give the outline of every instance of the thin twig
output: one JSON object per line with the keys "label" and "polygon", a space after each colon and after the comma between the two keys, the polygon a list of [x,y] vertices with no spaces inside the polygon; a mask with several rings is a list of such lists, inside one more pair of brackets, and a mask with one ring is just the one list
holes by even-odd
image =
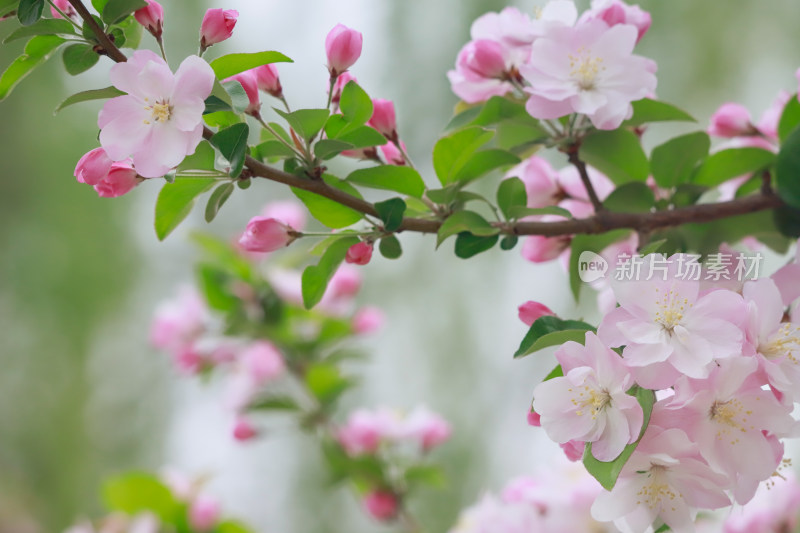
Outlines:
{"label": "thin twig", "polygon": [[586,164],[579,158],[577,146],[573,145],[568,148],[567,150],[569,161],[578,170],[579,174],[587,193],[596,213],[600,213],[605,209],[596,192],[588,174]]}
{"label": "thin twig", "polygon": [[124,62],[128,59],[111,40],[101,27],[97,23],[81,0],[67,0],[75,9],[78,14],[95,34],[100,45],[108,56],[110,58],[116,62]]}

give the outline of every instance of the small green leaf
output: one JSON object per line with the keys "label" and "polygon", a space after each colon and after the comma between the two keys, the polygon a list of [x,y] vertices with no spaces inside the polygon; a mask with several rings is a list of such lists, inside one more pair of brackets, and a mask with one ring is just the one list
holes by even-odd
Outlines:
{"label": "small green leaf", "polygon": [[253,151],[253,157],[262,160],[274,158],[281,159],[294,157],[296,155],[294,151],[283,143],[276,140],[271,140],[262,143],[256,146]]}
{"label": "small green leaf", "polygon": [[611,211],[633,213],[646,213],[651,211],[655,203],[655,198],[652,189],[644,183],[638,182],[632,182],[620,186],[613,191],[609,195],[603,202],[604,207]]}
{"label": "small green leaf", "polygon": [[373,105],[371,99],[363,89],[355,81],[349,81],[342,91],[339,107],[345,120],[349,123],[347,128],[352,128],[363,125],[370,119],[373,113]]}
{"label": "small green leaf", "polygon": [[5,17],[11,13],[16,11],[19,5],[19,0],[0,0],[0,17]]}
{"label": "small green leaf", "polygon": [[800,101],[798,101],[798,95],[794,94],[790,98],[785,107],[781,115],[778,126],[778,135],[781,142],[784,142],[788,137],[800,124]]}
{"label": "small green leaf", "polygon": [[563,377],[564,375],[561,365],[557,365],[542,381],[548,381],[552,379],[554,379],[558,377]]}
{"label": "small green leaf", "polygon": [[756,172],[769,167],[775,160],[775,154],[767,150],[751,147],[745,147],[722,150],[711,155],[697,168],[692,180],[694,184],[709,186],[716,186],[732,178]]}
{"label": "small green leaf", "polygon": [[75,35],[74,27],[69,21],[62,19],[42,19],[29,26],[24,26],[14,31],[3,40],[3,45],[18,39],[38,35]]}
{"label": "small green leaf", "polygon": [[[123,42],[121,43],[117,42],[118,47],[124,46],[133,49],[137,49],[141,42],[142,36],[145,28],[133,17],[129,17],[116,25],[116,26],[112,31],[116,38],[116,32],[118,29],[122,31],[123,37]],[[98,12],[102,12],[102,10],[98,10]]]}
{"label": "small green leaf", "polygon": [[60,103],[54,112],[54,114],[69,106],[82,102],[95,100],[112,98],[118,96],[124,95],[125,93],[113,87],[105,87],[107,88],[83,91],[70,96]]}
{"label": "small green leaf", "polygon": [[351,150],[356,147],[352,144],[334,139],[323,139],[316,142],[314,146],[314,152],[317,157],[324,160],[331,158],[346,150]]}
{"label": "small green leaf", "polygon": [[[471,107],[455,116],[446,127],[445,131],[453,131],[468,126],[488,126],[511,120],[533,127],[538,127],[538,121],[527,113],[524,103],[516,102],[501,96],[494,96],[482,105]],[[544,130],[540,130],[543,135]]]}
{"label": "small green leaf", "polygon": [[670,104],[646,98],[632,103],[633,109],[633,117],[622,124],[626,127],[637,126],[652,122],[673,121],[696,122],[696,119],[684,111]]}
{"label": "small green leaf", "polygon": [[181,178],[172,183],[165,184],[158,196],[155,207],[155,224],[156,234],[159,240],[164,240],[190,213],[196,197],[208,190],[215,184],[215,180],[202,178]]}
{"label": "small green leaf", "polygon": [[517,164],[520,162],[520,158],[514,154],[505,150],[497,149],[489,149],[474,153],[454,175],[453,181],[464,183],[471,181],[480,177],[495,169]]}
{"label": "small green leaf", "polygon": [[514,358],[522,357],[547,347],[562,344],[568,341],[572,341],[583,344],[586,332],[590,331],[594,332],[595,328],[586,322],[574,320],[565,320],[554,316],[548,315],[538,318],[531,326],[528,332],[521,342],[519,348],[514,354]]}
{"label": "small green leaf", "polygon": [[402,248],[399,241],[395,235],[389,235],[382,238],[379,243],[379,250],[382,256],[388,259],[396,259],[402,256]]}
{"label": "small green leaf", "polygon": [[476,236],[468,232],[464,232],[457,235],[455,246],[455,252],[456,256],[463,259],[467,259],[492,248],[500,238],[496,235],[489,237]]}
{"label": "small green leaf", "polygon": [[500,232],[499,228],[493,226],[484,218],[479,214],[475,212],[465,210],[456,212],[449,216],[442,224],[437,235],[437,248],[450,236],[464,232],[468,232],[476,236],[486,237],[496,235]]}
{"label": "small green leaf", "polygon": [[663,533],[671,531],[670,525],[664,524],[662,526],[657,529],[656,529],[654,533]]}
{"label": "small green leaf", "polygon": [[[313,216],[320,222],[330,228],[337,229],[352,225],[363,218],[363,214],[351,208],[347,207],[327,198],[311,192],[296,188],[291,188],[292,192],[303,202]],[[362,197],[355,188],[346,181],[325,175],[323,178],[327,184],[357,197]]]}
{"label": "small green leaf", "polygon": [[696,132],[674,138],[654,148],[651,155],[651,170],[653,177],[658,185],[665,188],[670,188],[688,182],[696,164],[707,156],[710,148],[710,138],[706,132]]}
{"label": "small green leaf", "polygon": [[407,469],[404,475],[405,482],[411,490],[418,486],[426,486],[436,488],[443,488],[446,484],[446,479],[441,469],[438,465],[413,465]]}
{"label": "small green leaf", "polygon": [[196,147],[194,154],[188,156],[178,165],[177,169],[179,173],[183,171],[194,170],[211,171],[215,171],[215,165],[216,155],[214,150],[208,142],[204,140]]}
{"label": "small green leaf", "polygon": [[517,244],[519,240],[518,236],[514,235],[507,235],[502,238],[500,244],[500,248],[505,251],[513,249]]}
{"label": "small green leaf", "polygon": [[304,139],[309,142],[320,132],[327,122],[330,113],[328,109],[302,109],[289,113],[276,108],[272,108],[279,114],[286,119],[290,126]]}
{"label": "small green leaf", "polygon": [[580,156],[582,160],[603,173],[618,185],[634,181],[645,182],[650,172],[648,160],[641,146],[638,136],[631,132],[623,129],[617,130],[599,131],[587,136],[580,148]]}
{"label": "small green leaf", "polygon": [[148,511],[153,513],[166,523],[173,523],[180,508],[169,488],[164,485],[159,479],[147,473],[133,472],[109,480],[105,483],[103,494],[106,505],[110,510],[131,514],[135,514],[144,511]]}
{"label": "small green leaf", "polygon": [[337,140],[352,144],[356,148],[363,148],[383,145],[387,144],[387,140],[383,135],[373,128],[368,126],[360,126],[356,128],[348,131],[337,137]]}
{"label": "small green leaf", "polygon": [[302,293],[304,305],[306,309],[310,309],[316,305],[322,298],[329,282],[338,267],[344,259],[349,248],[360,241],[357,237],[344,237],[331,244],[325,251],[317,265],[312,265],[305,268],[302,275]]}
{"label": "small green leaf", "polygon": [[292,62],[292,60],[283,54],[275,51],[264,51],[266,52],[246,53],[237,53],[225,55],[213,60],[210,64],[217,78],[221,80],[251,69],[267,64],[279,62]]}
{"label": "small green leaf", "polygon": [[513,177],[501,181],[500,185],[497,192],[497,205],[507,219],[512,219],[511,211],[516,207],[527,207],[527,195],[524,183],[517,177]]}
{"label": "small green leaf", "polygon": [[12,62],[11,64],[0,77],[0,100],[5,99],[19,82],[38,66],[48,59],[57,48],[66,41],[64,38],[52,35],[39,35],[33,37],[26,45],[24,49],[24,53]]}
{"label": "small green leaf", "polygon": [[110,0],[93,0],[91,1],[92,5],[98,13],[102,13],[103,10],[105,6],[108,2]]}
{"label": "small green leaf", "polygon": [[355,170],[347,176],[347,181],[368,187],[392,191],[418,198],[424,193],[425,185],[418,171],[412,168],[404,166],[384,165]]}
{"label": "small green leaf", "polygon": [[790,206],[796,208],[800,208],[800,128],[793,131],[784,141],[777,156],[775,181],[778,195]]}
{"label": "small green leaf", "polygon": [[238,177],[242,171],[247,151],[247,144],[249,132],[249,126],[245,123],[240,123],[229,127],[214,134],[210,140],[211,144],[220,150],[220,153],[229,161],[231,168],[229,174],[233,177]]}
{"label": "small green leaf", "polygon": [[93,46],[86,44],[74,44],[65,48],[63,55],[63,63],[67,72],[71,75],[76,75],[86,71],[96,64],[99,60],[99,55],[94,51]]}
{"label": "small green leaf", "polygon": [[23,26],[29,26],[37,22],[42,15],[43,9],[45,4],[45,0],[20,0],[18,9],[17,10],[17,18]]}
{"label": "small green leaf", "polygon": [[[81,33],[85,40],[92,44],[97,44],[98,42],[96,35],[91,27],[88,22],[89,21],[84,21],[82,26]],[[101,18],[95,15],[92,15],[92,19],[99,27],[103,28],[104,24]]]}
{"label": "small green leaf", "polygon": [[407,208],[406,203],[400,198],[392,198],[385,201],[375,203],[374,205],[383,224],[386,231],[393,232],[399,229],[402,223],[405,212]]}
{"label": "small green leaf", "polygon": [[135,11],[149,5],[143,0],[108,0],[102,11],[102,19],[109,25],[121,22]]}
{"label": "small green leaf", "polygon": [[220,523],[214,528],[214,533],[253,533],[253,531],[242,523],[234,521],[227,520]]}
{"label": "small green leaf", "polygon": [[477,126],[467,128],[443,138],[439,139],[434,147],[433,156],[434,169],[442,185],[446,185],[456,180],[458,173],[470,159],[477,149],[490,140],[495,134],[491,131]]}
{"label": "small green leaf", "polygon": [[231,111],[232,107],[227,103],[215,95],[210,95],[205,101],[205,108],[203,112],[204,115],[220,111]]}
{"label": "small green leaf", "polygon": [[211,194],[206,207],[205,214],[205,220],[209,223],[213,221],[222,205],[228,200],[235,188],[232,182],[227,182],[217,187]]}
{"label": "small green leaf", "polygon": [[225,82],[221,82],[221,85],[230,98],[231,107],[235,113],[239,114],[246,111],[250,104],[249,98],[241,83],[237,79]]}
{"label": "small green leaf", "polygon": [[299,410],[300,407],[294,399],[288,396],[271,396],[258,399],[248,404],[248,410],[271,410],[294,411]]}

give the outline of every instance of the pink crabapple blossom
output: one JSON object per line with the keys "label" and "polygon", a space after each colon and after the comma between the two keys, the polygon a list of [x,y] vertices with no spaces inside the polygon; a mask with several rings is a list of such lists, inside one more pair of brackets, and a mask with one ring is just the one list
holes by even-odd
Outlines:
{"label": "pink crabapple blossom", "polygon": [[[387,164],[391,165],[400,166],[406,165],[406,161],[400,149],[392,142],[391,142],[378,146]],[[406,146],[404,142],[400,141],[400,145],[405,152]]]}
{"label": "pink crabapple blossom", "polygon": [[512,76],[518,76],[511,53],[498,42],[486,39],[482,39],[468,42],[458,54],[455,69],[448,72],[448,78],[451,84],[452,91],[465,102],[471,104],[485,101],[494,96],[502,96],[513,91]]}
{"label": "pink crabapple blossom", "polygon": [[784,470],[780,473],[775,475],[767,482],[760,485],[753,499],[741,508],[733,508],[725,520],[722,529],[722,533],[777,533],[795,531],[800,510],[800,484],[791,470]]}
{"label": "pink crabapple blossom", "polygon": [[710,125],[707,131],[709,135],[718,137],[729,138],[756,134],[757,132],[755,128],[752,124],[749,110],[740,104],[732,102],[728,102],[719,107],[714,113],[710,120]]}
{"label": "pink crabapple blossom", "polygon": [[241,247],[245,250],[253,252],[271,252],[287,246],[295,239],[294,231],[291,227],[277,219],[263,216],[256,216],[249,221],[245,230],[238,242]]}
{"label": "pink crabapple blossom", "polygon": [[263,340],[258,340],[253,342],[243,349],[239,355],[240,361],[246,372],[257,385],[262,385],[279,377],[285,372],[285,365],[283,356],[271,342]]}
{"label": "pink crabapple blossom", "polygon": [[113,163],[102,148],[96,148],[84,154],[78,162],[75,169],[74,174],[78,182],[94,186],[104,179],[108,174]]}
{"label": "pink crabapple blossom", "polygon": [[271,202],[264,206],[261,212],[262,216],[275,219],[287,225],[296,231],[304,231],[306,224],[306,212],[303,206],[295,201],[288,200],[284,201],[279,201]]}
{"label": "pink crabapple blossom", "polygon": [[51,14],[55,18],[63,18],[63,17],[59,10],[69,17],[71,19],[77,19],[78,15],[73,6],[66,0],[53,0],[54,5],[50,7]]}
{"label": "pink crabapple blossom", "polygon": [[373,243],[366,241],[361,241],[351,246],[348,250],[345,259],[348,264],[365,265],[369,263],[372,257],[373,251]]}
{"label": "pink crabapple blossom", "polygon": [[250,420],[240,415],[235,421],[232,433],[234,439],[240,442],[245,442],[253,439],[260,434]]}
{"label": "pink crabapple blossom", "polygon": [[111,166],[107,175],[93,186],[98,196],[108,198],[121,196],[128,193],[142,181],[137,172],[133,167],[130,159],[115,162]]}
{"label": "pink crabapple blossom", "polygon": [[214,9],[208,9],[204,16],[201,26],[200,33],[201,50],[204,50],[210,46],[226,40],[231,37],[239,15],[238,11],[234,10],[226,10],[219,8]]}
{"label": "pink crabapple blossom", "polygon": [[113,86],[129,94],[116,97],[106,102],[99,114],[100,142],[111,160],[118,161],[131,157],[135,168],[140,175],[147,178],[161,177],[181,162],[185,156],[192,154],[201,140],[203,129],[202,114],[205,108],[204,100],[210,95],[215,75],[208,63],[196,56],[190,56],[183,61],[175,74],[171,72],[165,61],[150,50],[138,50],[125,62],[114,65],[109,72]]}
{"label": "pink crabapple blossom", "polygon": [[137,22],[150,32],[157,40],[161,39],[163,31],[164,15],[163,8],[160,3],[153,0],[146,0],[147,6],[135,11],[134,16]]}
{"label": "pink crabapple blossom", "polygon": [[610,26],[621,24],[634,25],[638,30],[637,44],[649,29],[652,22],[650,14],[643,10],[638,5],[629,5],[621,0],[592,0],[590,9],[581,16],[579,23],[592,19],[600,19]]}
{"label": "pink crabapple blossom", "polygon": [[210,319],[209,309],[198,291],[189,285],[181,289],[175,298],[164,301],[157,307],[150,331],[150,342],[155,348],[171,351],[176,351],[195,342],[200,336],[206,332]]}
{"label": "pink crabapple blossom", "polygon": [[396,516],[399,509],[399,503],[396,495],[390,491],[382,490],[372,490],[365,495],[363,501],[364,507],[368,514],[377,520],[385,522],[391,520]]}
{"label": "pink crabapple blossom", "polygon": [[199,533],[203,533],[211,531],[215,528],[219,520],[221,511],[219,502],[217,499],[205,494],[200,494],[190,504],[188,513],[190,526]]}
{"label": "pink crabapple blossom", "polygon": [[334,79],[346,71],[357,61],[361,54],[363,41],[363,37],[361,33],[351,29],[341,24],[337,24],[328,34],[325,41],[325,47],[328,64],[328,68],[331,78]]}
{"label": "pink crabapple blossom", "polygon": [[372,99],[373,107],[373,113],[367,124],[375,129],[382,134],[388,139],[392,140],[397,138],[397,128],[394,104],[391,100],[381,99]]}
{"label": "pink crabapple blossom", "polygon": [[382,328],[386,320],[383,311],[376,307],[372,306],[367,306],[358,310],[354,315],[351,322],[354,333],[361,335],[370,334],[375,332]]}
{"label": "pink crabapple blossom", "polygon": [[276,98],[281,98],[283,97],[281,84],[277,68],[274,64],[265,64],[253,70],[257,83],[258,89],[267,93]]}
{"label": "pink crabapple blossom", "polygon": [[555,313],[549,308],[540,302],[532,301],[528,301],[518,306],[518,315],[520,320],[528,326],[532,326],[534,322],[543,316],[555,316]]}
{"label": "pink crabapple blossom", "polygon": [[440,416],[424,407],[417,407],[408,414],[404,421],[404,435],[408,438],[418,441],[421,449],[426,452],[440,445],[449,439],[452,431],[449,423]]}

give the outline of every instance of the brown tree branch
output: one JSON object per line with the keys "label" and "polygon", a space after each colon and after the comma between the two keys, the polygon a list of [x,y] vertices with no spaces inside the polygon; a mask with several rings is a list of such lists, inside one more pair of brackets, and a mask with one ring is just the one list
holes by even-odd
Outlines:
{"label": "brown tree branch", "polygon": [[578,170],[581,180],[596,213],[599,213],[605,210],[605,209],[596,192],[588,174],[586,165],[578,156],[578,145],[573,145],[568,148],[567,152],[569,162]]}
{"label": "brown tree branch", "polygon": [[79,15],[90,28],[92,30],[106,55],[116,62],[124,62],[128,59],[110,39],[103,30],[97,23],[81,0],[67,0],[75,9]]}

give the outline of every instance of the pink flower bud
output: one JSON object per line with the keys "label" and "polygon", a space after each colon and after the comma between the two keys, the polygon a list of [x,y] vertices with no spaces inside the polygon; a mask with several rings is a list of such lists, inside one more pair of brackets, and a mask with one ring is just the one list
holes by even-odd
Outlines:
{"label": "pink flower bud", "polygon": [[487,39],[481,39],[468,43],[459,54],[456,68],[462,71],[470,71],[477,79],[502,79],[507,70],[504,49],[502,45],[495,41]]}
{"label": "pink flower bud", "polygon": [[341,24],[337,24],[329,33],[326,38],[325,46],[328,63],[328,67],[331,77],[337,77],[353,65],[361,55],[363,38],[361,33],[351,29]]}
{"label": "pink flower bud", "polygon": [[145,0],[148,5],[134,12],[135,19],[157,39],[161,38],[163,30],[163,21],[164,17],[163,8],[159,3],[154,0]]}
{"label": "pink flower bud", "polygon": [[367,334],[372,333],[380,329],[383,325],[385,321],[385,317],[382,311],[375,307],[364,307],[357,311],[352,320],[352,326],[356,334]]}
{"label": "pink flower bud", "polygon": [[528,301],[518,307],[518,311],[519,319],[528,326],[530,326],[539,318],[543,316],[553,316],[556,314],[546,306],[538,302],[532,301]]}
{"label": "pink flower bud", "polygon": [[368,264],[371,259],[373,251],[373,246],[372,242],[362,241],[351,246],[348,250],[345,259],[346,262],[351,264],[364,265]]}
{"label": "pink flower bud", "polygon": [[527,421],[530,426],[537,427],[541,427],[540,415],[535,411],[531,408],[527,415]]}
{"label": "pink flower bud", "polygon": [[255,76],[257,83],[259,89],[277,98],[282,98],[282,88],[279,77],[277,67],[272,64],[266,64],[254,69]]}
{"label": "pink flower bud", "polygon": [[239,15],[238,11],[234,10],[225,10],[218,8],[207,10],[202,22],[200,31],[201,41],[201,48],[204,49],[212,45],[226,40],[231,37]]}
{"label": "pink flower bud", "polygon": [[56,7],[69,17],[73,19],[77,17],[77,13],[71,4],[66,0],[53,0],[54,7],[51,6],[50,10],[53,17],[56,18],[63,18],[60,12],[54,8]]}
{"label": "pink flower bud", "polygon": [[710,126],[707,131],[709,135],[720,137],[729,138],[740,136],[752,135],[756,133],[750,119],[750,113],[745,107],[737,103],[728,102],[719,107],[711,117]]}
{"label": "pink flower bud", "polygon": [[575,440],[571,440],[564,443],[558,444],[561,448],[568,460],[572,462],[576,462],[581,460],[583,456],[585,447],[585,442]]}
{"label": "pink flower bud", "polygon": [[[406,161],[401,152],[393,142],[389,142],[379,147],[385,159],[387,164],[398,166],[406,165]],[[406,151],[405,144],[401,140],[400,144]]]}
{"label": "pink flower bud", "polygon": [[261,107],[259,92],[259,87],[257,79],[257,74],[252,70],[248,70],[227,78],[222,81],[224,82],[235,81],[239,82],[242,86],[249,99],[249,104],[245,112],[255,116],[259,111]]}
{"label": "pink flower bud", "polygon": [[305,228],[306,220],[306,212],[302,205],[295,201],[289,200],[283,201],[270,202],[261,210],[261,215],[279,220],[293,229],[297,231],[301,231]]}
{"label": "pink flower bud", "polygon": [[243,417],[238,417],[233,428],[233,436],[237,441],[244,442],[253,439],[258,435],[258,431],[249,420]]}
{"label": "pink flower bud", "polygon": [[351,81],[353,81],[357,83],[357,79],[348,72],[346,72],[339,75],[334,85],[333,89],[333,93],[331,99],[331,103],[338,106],[341,98],[341,94],[345,86]]}
{"label": "pink flower bud", "polygon": [[649,29],[651,25],[651,17],[649,13],[642,10],[639,6],[633,5],[629,5],[620,0],[594,0],[592,3],[592,9],[586,12],[582,20],[589,18],[596,18],[604,21],[610,26],[621,24],[626,24],[635,26],[638,30],[637,43]]}
{"label": "pink flower bud", "polygon": [[392,492],[381,490],[373,490],[364,497],[363,504],[368,514],[379,521],[390,521],[395,517],[398,510],[398,503],[397,498]]}
{"label": "pink flower bud", "polygon": [[353,267],[348,267],[346,264],[339,267],[330,280],[328,290],[332,298],[352,298],[357,294],[361,286],[361,275],[359,271]]}
{"label": "pink flower bud", "polygon": [[124,195],[140,183],[143,179],[139,177],[133,168],[130,159],[127,160],[114,162],[111,166],[108,175],[93,186],[100,197],[116,197]]}
{"label": "pink flower bud", "polygon": [[93,185],[100,183],[108,174],[112,166],[113,162],[107,155],[103,148],[96,148],[82,156],[75,168],[74,174],[78,182]]}
{"label": "pink flower bud", "polygon": [[372,101],[373,105],[373,112],[372,116],[368,122],[368,124],[384,135],[388,139],[393,139],[397,137],[396,128],[396,120],[394,106],[392,101],[383,99],[376,99]]}
{"label": "pink flower bud", "polygon": [[189,511],[189,522],[192,528],[199,532],[205,532],[210,531],[216,526],[220,516],[220,503],[215,499],[206,495],[199,495],[191,504]]}
{"label": "pink flower bud", "polygon": [[427,452],[448,440],[451,435],[451,428],[448,422],[440,416],[424,407],[419,407],[409,414],[405,424],[405,433],[410,437],[418,441],[422,450]]}
{"label": "pink flower bud", "polygon": [[294,238],[291,232],[294,231],[289,226],[275,219],[261,216],[256,216],[250,220],[243,235],[239,240],[239,244],[244,250],[254,252],[269,252],[277,250],[290,244]]}
{"label": "pink flower bud", "polygon": [[241,360],[248,373],[257,385],[261,385],[278,377],[283,374],[285,367],[283,357],[274,345],[267,341],[255,341],[242,351],[240,355]]}

